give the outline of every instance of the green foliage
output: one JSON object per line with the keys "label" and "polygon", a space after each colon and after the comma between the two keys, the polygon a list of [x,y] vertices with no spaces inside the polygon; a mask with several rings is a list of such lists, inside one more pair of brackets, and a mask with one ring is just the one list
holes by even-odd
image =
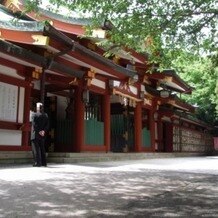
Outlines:
{"label": "green foliage", "polygon": [[[63,5],[73,11],[80,11],[90,16],[93,24],[87,28],[87,34],[91,34],[93,28],[102,26],[107,19],[113,23],[112,28],[107,29],[108,38],[106,40],[99,42],[106,50],[106,55],[110,56],[110,52],[123,46],[134,49],[136,51],[149,54],[150,62],[154,62],[160,64],[160,68],[165,68],[174,67],[183,79],[196,89],[191,96],[186,98],[190,103],[199,105],[198,112],[199,118],[212,123],[215,118],[215,111],[218,111],[218,63],[217,53],[218,49],[218,23],[217,19],[218,15],[218,4],[217,0],[112,0],[108,1],[102,0],[48,0],[59,9]],[[28,10],[35,9],[40,1],[26,0]],[[212,54],[214,56],[207,57]]]}
{"label": "green foliage", "polygon": [[[151,58],[157,58],[157,53],[165,54],[165,51],[161,52],[163,50],[168,49],[172,50],[180,48],[186,49],[188,51],[209,52],[217,49],[217,33],[218,25],[217,20],[218,12],[216,0],[141,0],[110,0],[112,1],[98,0],[93,1],[87,0],[76,0],[72,1],[52,0],[50,1],[58,6],[63,5],[73,10],[78,9],[92,14],[93,21],[94,26],[102,24],[104,20],[109,20],[114,24],[114,28],[111,30],[110,39],[114,44],[127,46],[141,52],[145,52],[149,53]],[[150,44],[147,42],[148,37],[151,39]]]}
{"label": "green foliage", "polygon": [[192,95],[187,95],[181,96],[192,105],[197,105],[197,114],[198,118],[210,124],[212,124],[216,121],[218,113],[218,107],[217,109],[218,99],[218,65],[212,60],[216,60],[215,56],[209,57],[200,58],[192,54],[185,53],[181,53],[180,57],[174,60],[172,64],[182,78],[190,85],[194,88]]}
{"label": "green foliage", "polygon": [[[149,53],[151,58],[155,57],[160,53],[162,49],[168,49],[172,50],[181,48],[186,49],[189,51],[213,51],[217,49],[217,32],[218,26],[217,22],[218,10],[217,8],[218,4],[216,0],[166,0],[162,1],[156,0],[109,0],[111,1],[99,0],[92,1],[90,0],[49,0],[51,4],[59,8],[63,6],[68,8],[73,11],[80,11],[91,14],[94,26],[98,25],[99,26],[106,20],[110,20],[114,25],[111,36],[109,40],[115,44],[122,45],[132,48],[140,52],[145,52]],[[28,9],[35,8],[41,1],[26,0]],[[148,43],[148,38],[153,40]]]}
{"label": "green foliage", "polygon": [[24,0],[25,7],[25,11],[26,13],[32,11],[38,12],[38,5],[41,4],[41,0],[31,1],[33,0]]}
{"label": "green foliage", "polygon": [[[135,49],[139,52],[148,53],[151,61],[158,62],[164,66],[169,65],[169,60],[165,54],[173,51],[173,57],[179,55],[178,50],[182,49],[194,53],[198,52],[203,53],[209,53],[213,51],[217,51],[218,37],[218,24],[217,20],[218,12],[218,4],[216,0],[130,0],[112,0],[108,1],[102,0],[49,0],[49,2],[57,8],[66,7],[72,11],[80,11],[90,15],[92,18],[92,24],[87,33],[90,33],[90,30],[97,26],[102,26],[105,20],[110,20],[113,24],[113,29],[107,30],[109,37],[107,42],[115,44],[117,46],[123,46]],[[37,7],[41,1],[26,0],[28,10],[32,9]]]}

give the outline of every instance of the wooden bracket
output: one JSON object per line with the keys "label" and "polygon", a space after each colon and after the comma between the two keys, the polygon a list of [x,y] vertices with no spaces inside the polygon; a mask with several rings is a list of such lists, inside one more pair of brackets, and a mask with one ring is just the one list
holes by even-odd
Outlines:
{"label": "wooden bracket", "polygon": [[84,78],[85,81],[87,86],[91,86],[91,82],[93,78],[94,80],[95,76],[95,71],[93,70],[89,70],[91,71],[88,71]]}
{"label": "wooden bracket", "polygon": [[40,68],[35,68],[34,72],[33,70],[32,73],[32,78],[39,79],[40,79],[42,71],[42,69]]}
{"label": "wooden bracket", "polygon": [[78,79],[76,77],[71,81],[70,80],[69,85],[78,85]]}

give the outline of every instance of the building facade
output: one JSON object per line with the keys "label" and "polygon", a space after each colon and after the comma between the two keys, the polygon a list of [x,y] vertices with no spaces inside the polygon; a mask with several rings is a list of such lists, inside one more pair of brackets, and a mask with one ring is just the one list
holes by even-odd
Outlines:
{"label": "building facade", "polygon": [[[96,41],[101,40],[96,36],[92,38],[82,37],[85,33],[84,27],[89,21],[84,19],[66,18],[40,8],[40,15],[29,13],[21,16],[23,9],[22,1],[15,1],[5,1],[0,7],[0,14],[3,19],[0,23],[0,144],[0,150],[17,151],[22,150],[26,151],[30,150],[30,112],[38,101],[43,102],[45,111],[49,114],[51,130],[47,140],[48,151],[53,152],[181,152],[202,152],[210,150],[213,145],[212,137],[209,133],[210,127],[197,120],[193,120],[189,115],[194,112],[194,107],[188,104],[176,96],[180,93],[191,94],[192,88],[177,76],[176,71],[170,70],[158,71],[158,67],[154,68],[152,74],[146,72],[151,67],[147,63],[147,56],[128,49],[121,49],[114,55],[109,58],[104,57],[104,49],[96,45]],[[12,22],[19,13],[19,20]],[[106,28],[106,24],[102,30]]]}

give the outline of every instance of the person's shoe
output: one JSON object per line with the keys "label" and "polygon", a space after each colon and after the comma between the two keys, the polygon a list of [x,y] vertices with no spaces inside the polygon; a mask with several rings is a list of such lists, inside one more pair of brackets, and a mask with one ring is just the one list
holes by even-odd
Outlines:
{"label": "person's shoe", "polygon": [[46,167],[47,167],[47,164],[41,166]]}
{"label": "person's shoe", "polygon": [[33,167],[40,167],[42,166],[36,163],[35,164],[34,162]]}

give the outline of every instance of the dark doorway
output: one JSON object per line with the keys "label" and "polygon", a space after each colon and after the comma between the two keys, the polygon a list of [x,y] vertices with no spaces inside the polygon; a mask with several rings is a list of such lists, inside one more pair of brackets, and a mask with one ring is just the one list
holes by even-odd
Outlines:
{"label": "dark doorway", "polygon": [[163,122],[163,136],[162,141],[163,145],[162,150],[164,152],[172,152],[173,150],[173,127],[171,123],[167,122]]}
{"label": "dark doorway", "polygon": [[113,103],[115,104],[111,104],[111,151],[114,152],[129,152],[134,151],[134,114],[132,108],[128,106],[125,106],[119,103]]}

